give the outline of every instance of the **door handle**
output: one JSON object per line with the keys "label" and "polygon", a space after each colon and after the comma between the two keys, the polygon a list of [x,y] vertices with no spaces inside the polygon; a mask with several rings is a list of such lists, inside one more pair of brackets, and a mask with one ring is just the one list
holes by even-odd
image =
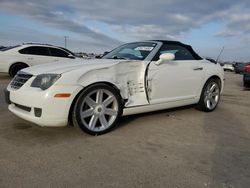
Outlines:
{"label": "door handle", "polygon": [[28,60],[33,60],[35,58],[29,57]]}
{"label": "door handle", "polygon": [[192,69],[195,71],[199,71],[203,70],[203,67],[196,67]]}

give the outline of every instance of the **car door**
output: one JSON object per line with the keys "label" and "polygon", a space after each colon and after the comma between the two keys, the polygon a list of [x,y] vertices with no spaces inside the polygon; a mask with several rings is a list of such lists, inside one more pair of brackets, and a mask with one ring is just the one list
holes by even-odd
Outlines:
{"label": "car door", "polygon": [[[195,98],[198,94],[201,89],[202,81],[204,76],[204,72],[202,60],[197,60],[189,50],[183,46],[179,45],[167,44],[162,46],[162,47],[156,55],[152,62],[150,64],[148,70],[148,84],[149,90],[148,97],[151,104],[156,104],[183,100]],[[154,64],[159,58],[160,55],[165,53],[172,53],[175,55],[175,59],[173,61],[165,62],[159,65]]]}
{"label": "car door", "polygon": [[54,61],[51,58],[47,47],[39,46],[29,46],[31,47],[24,48],[21,50],[19,50],[19,53],[22,54],[23,58],[26,61],[24,62],[30,65],[30,66],[37,65],[45,63],[48,63]]}
{"label": "car door", "polygon": [[61,49],[57,48],[49,47],[50,54],[53,59],[54,62],[59,62],[59,61],[61,62],[68,61],[76,58],[71,54]]}

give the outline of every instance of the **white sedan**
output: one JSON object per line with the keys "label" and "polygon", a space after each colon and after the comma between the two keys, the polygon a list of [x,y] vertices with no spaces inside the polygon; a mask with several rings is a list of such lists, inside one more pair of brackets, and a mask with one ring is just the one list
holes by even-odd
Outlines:
{"label": "white sedan", "polygon": [[203,59],[193,50],[191,46],[178,42],[172,41],[142,41],[123,45],[106,54],[102,59],[84,60],[72,63],[55,63],[27,68],[18,73],[8,86],[6,92],[6,99],[9,104],[8,109],[18,116],[41,126],[65,126],[71,121],[78,126],[84,131],[92,135],[103,134],[113,129],[121,116],[148,112],[187,105],[196,104],[198,109],[208,112],[213,111],[217,106],[219,102],[224,83],[224,72],[220,65]]}
{"label": "white sedan", "polygon": [[53,62],[65,62],[65,61],[69,62],[77,58],[73,53],[66,49],[61,47],[50,45],[44,44],[26,43],[28,44],[19,45],[1,49],[0,54],[0,73],[7,73],[12,77],[14,77],[18,71],[24,68],[36,65]]}
{"label": "white sedan", "polygon": [[225,64],[222,66],[224,70],[225,71],[235,72],[235,69],[232,64]]}

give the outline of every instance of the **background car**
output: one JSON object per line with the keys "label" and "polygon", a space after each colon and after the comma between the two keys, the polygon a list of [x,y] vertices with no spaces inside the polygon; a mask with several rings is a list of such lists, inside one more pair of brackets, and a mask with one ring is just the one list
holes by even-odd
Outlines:
{"label": "background car", "polygon": [[26,43],[28,44],[19,45],[5,48],[0,51],[0,72],[4,73],[8,73],[11,77],[15,76],[17,72],[24,68],[36,65],[53,62],[63,62],[65,61],[70,62],[70,60],[78,58],[72,52],[64,48],[56,46],[44,44],[38,44]]}
{"label": "background car", "polygon": [[245,63],[235,63],[234,67],[235,69],[235,73],[238,74],[243,74],[245,70],[245,68],[247,64]]}
{"label": "background car", "polygon": [[222,67],[224,70],[225,71],[235,72],[235,69],[232,64],[224,64]]}
{"label": "background car", "polygon": [[101,59],[81,60],[77,62],[69,63],[53,63],[49,65],[43,65],[27,68],[19,72],[7,87],[6,96],[9,110],[18,116],[41,126],[66,126],[70,120],[84,131],[92,135],[104,134],[113,129],[121,116],[148,112],[193,104],[197,104],[197,108],[203,111],[208,112],[215,110],[219,102],[224,83],[224,72],[222,68],[219,64],[208,61],[202,58],[193,50],[191,46],[175,41],[145,41],[125,44],[117,48],[105,55]]}
{"label": "background car", "polygon": [[250,63],[246,65],[245,70],[243,77],[243,82],[245,87],[250,88]]}

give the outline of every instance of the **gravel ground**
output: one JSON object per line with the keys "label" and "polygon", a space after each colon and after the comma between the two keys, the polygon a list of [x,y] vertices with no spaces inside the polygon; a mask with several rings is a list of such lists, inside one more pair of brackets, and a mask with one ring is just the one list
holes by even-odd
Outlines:
{"label": "gravel ground", "polygon": [[7,76],[0,75],[0,187],[103,187],[144,187],[198,188],[205,187],[240,188],[244,187],[248,188],[250,184],[250,91],[242,88],[242,76],[231,73],[226,73],[226,81],[225,90],[217,110],[211,113],[206,113],[195,110],[193,106],[138,115],[122,118],[120,125],[116,130],[103,136],[93,137],[88,135],[73,127],[55,128],[42,128],[20,119],[9,112],[5,103],[2,91],[10,80]]}

